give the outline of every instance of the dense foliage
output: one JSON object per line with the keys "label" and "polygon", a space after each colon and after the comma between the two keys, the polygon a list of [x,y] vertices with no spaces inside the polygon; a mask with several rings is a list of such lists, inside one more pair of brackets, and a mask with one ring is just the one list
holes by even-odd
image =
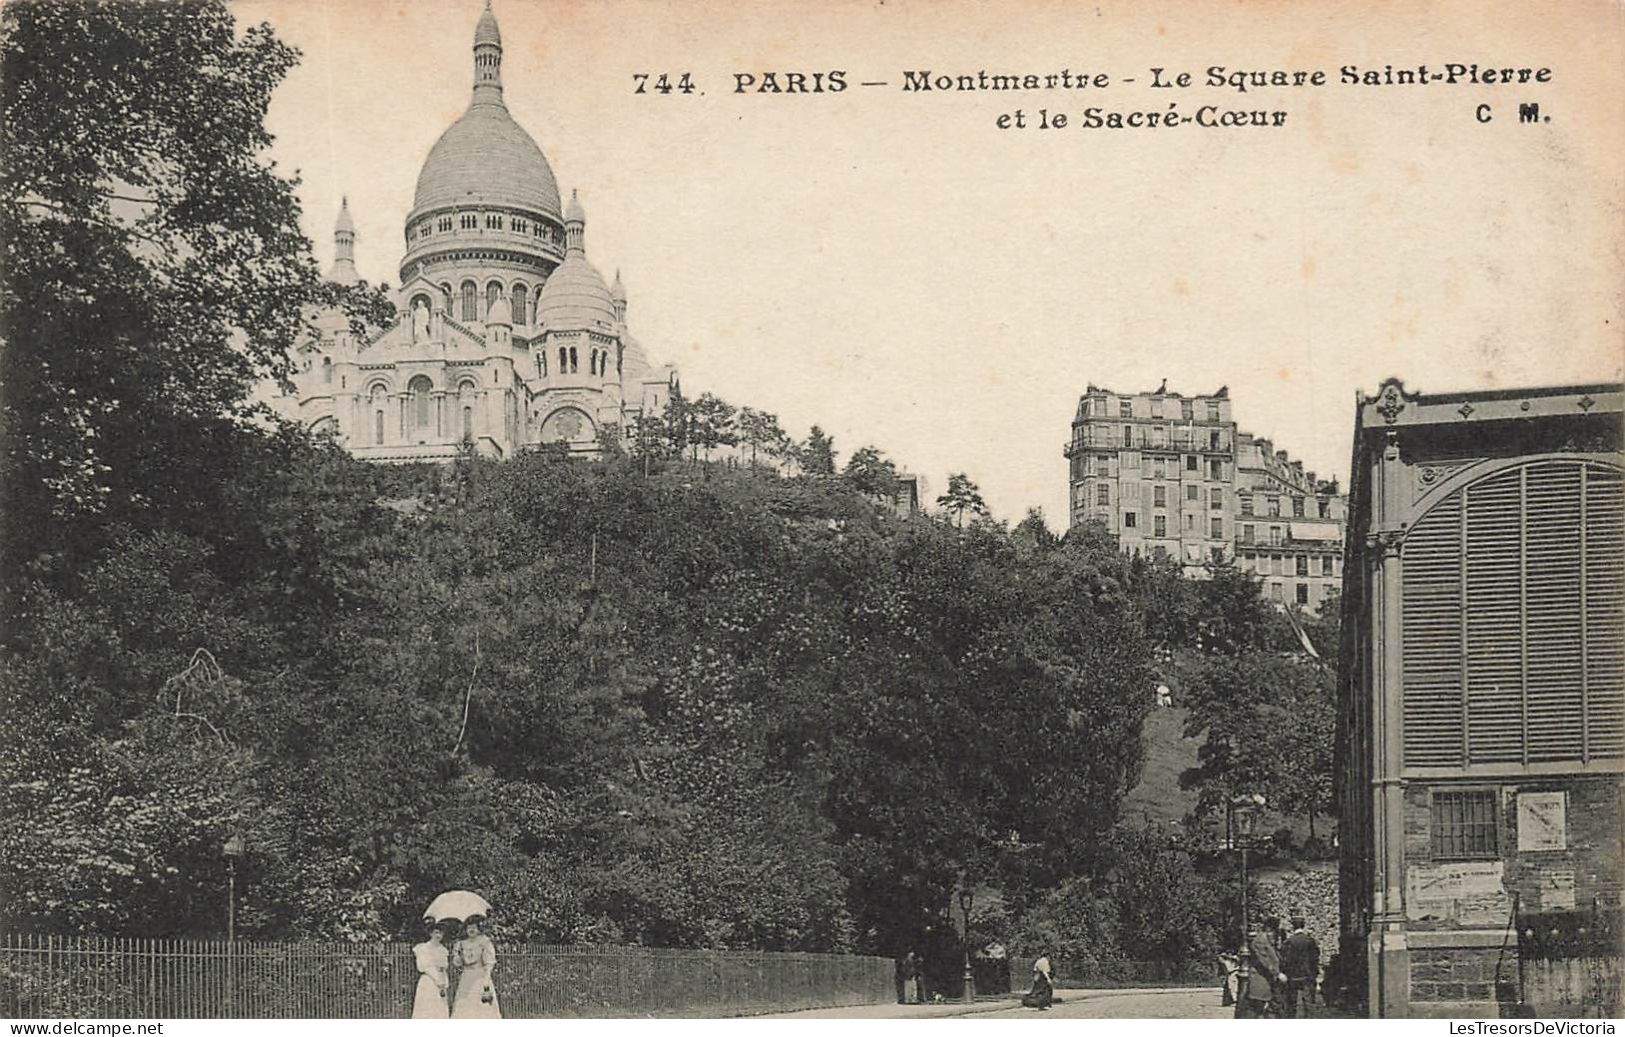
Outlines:
{"label": "dense foliage", "polygon": [[860,447],[839,467],[832,439],[815,425],[799,444],[768,414],[702,394],[605,441],[602,461],[572,464],[545,450],[499,464],[467,457],[448,467],[374,468],[269,419],[251,404],[253,385],[285,374],[289,346],[319,305],[376,325],[392,318],[383,293],[323,285],[299,229],[293,187],[265,158],[264,108],[296,55],[261,26],[240,33],[221,3],[24,2],[4,8],[4,316],[0,643],[1,928],[151,935],[218,935],[227,873],[221,844],[241,834],[239,931],[248,936],[376,938],[413,933],[422,905],[447,886],[484,890],[505,939],[894,952],[945,940],[957,891],[988,890],[1008,933],[1120,955],[1119,932],[1146,954],[1199,957],[1212,949],[1214,897],[1185,845],[1118,825],[1118,801],[1137,780],[1155,648],[1198,643],[1214,656],[1203,686],[1212,785],[1253,777],[1242,725],[1227,727],[1222,703],[1251,694],[1276,619],[1231,575],[1200,589],[1175,571],[1124,558],[1097,529],[1056,538],[1036,513],[1006,530],[963,472],[951,477],[940,520],[896,515],[897,467],[875,446]]}
{"label": "dense foliage", "polygon": [[0,835],[13,923],[168,931],[207,923],[224,874],[216,847],[234,829],[252,846],[242,916],[246,932],[375,935],[402,931],[428,896],[448,885],[476,885],[504,905],[508,934],[549,940],[622,939],[671,945],[889,948],[933,922],[961,878],[1037,891],[1085,868],[1136,774],[1150,655],[1126,597],[1126,562],[1115,553],[1020,539],[997,527],[900,520],[842,480],[673,467],[648,474],[630,459],[587,466],[534,457],[408,471],[371,468],[332,448],[271,439],[228,489],[231,505],[208,535],[126,529],[84,574],[81,592],[29,586],[21,649],[8,658],[9,741],[24,748],[3,766],[34,823]]}

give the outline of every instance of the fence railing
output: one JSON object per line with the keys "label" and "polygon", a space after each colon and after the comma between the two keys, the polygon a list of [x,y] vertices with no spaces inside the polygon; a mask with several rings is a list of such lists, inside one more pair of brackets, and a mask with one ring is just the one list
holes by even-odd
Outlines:
{"label": "fence railing", "polygon": [[[401,1018],[409,1015],[418,976],[409,944],[401,943],[356,944],[331,942],[281,943],[11,935],[0,935],[0,1016],[15,1018]],[[494,980],[503,1015],[510,1018],[679,1016],[718,1017],[893,1001],[895,994],[893,961],[874,957],[801,953],[527,945],[499,945]]]}

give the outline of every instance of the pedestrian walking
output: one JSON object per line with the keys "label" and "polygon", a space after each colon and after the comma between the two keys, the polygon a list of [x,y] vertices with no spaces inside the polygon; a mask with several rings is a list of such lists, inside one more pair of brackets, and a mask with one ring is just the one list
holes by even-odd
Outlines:
{"label": "pedestrian walking", "polygon": [[428,1019],[446,1019],[449,1014],[447,996],[449,981],[449,955],[445,943],[446,925],[438,922],[429,927],[427,938],[412,948],[419,976],[410,1017]]}
{"label": "pedestrian walking", "polygon": [[1320,950],[1313,936],[1306,931],[1305,917],[1295,915],[1291,920],[1292,930],[1281,948],[1281,970],[1286,976],[1282,1015],[1292,1018],[1306,1018],[1310,1008],[1315,1002],[1315,992],[1320,966]]}
{"label": "pedestrian walking", "polygon": [[456,992],[450,1011],[451,1018],[491,1019],[502,1018],[492,976],[497,955],[491,940],[481,932],[484,917],[475,915],[466,920],[466,935],[456,943],[454,956],[460,970],[457,981]]}
{"label": "pedestrian walking", "polygon": [[924,1004],[924,995],[922,979],[923,972],[922,959],[912,948],[904,957],[902,969],[903,985],[903,1003],[912,1004]]}
{"label": "pedestrian walking", "polygon": [[1022,1005],[1047,1011],[1053,1001],[1053,983],[1050,960],[1047,954],[1043,954],[1033,964],[1032,981],[1028,992],[1022,998]]}
{"label": "pedestrian walking", "polygon": [[1237,1005],[1239,1017],[1261,1018],[1269,1013],[1272,1002],[1286,980],[1286,976],[1282,973],[1278,953],[1269,933],[1275,928],[1276,919],[1268,918],[1262,922],[1252,935],[1249,944],[1251,959],[1244,995]]}

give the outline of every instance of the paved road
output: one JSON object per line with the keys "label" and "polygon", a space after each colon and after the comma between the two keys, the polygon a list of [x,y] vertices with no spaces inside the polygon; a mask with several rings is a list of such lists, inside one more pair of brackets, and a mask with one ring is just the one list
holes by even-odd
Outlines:
{"label": "paved road", "polygon": [[1046,1011],[1020,1008],[1018,1001],[965,1005],[953,1002],[928,1005],[902,1005],[886,1004],[786,1013],[765,1018],[842,1019],[957,1019],[1144,1018],[1230,1018],[1233,1010],[1220,1005],[1221,994],[1215,987],[1202,989],[1125,990],[1059,990],[1062,1001]]}
{"label": "paved road", "polygon": [[1215,1019],[1232,1017],[1233,1009],[1221,1005],[1221,993],[1214,988],[1175,991],[1061,992],[1062,1002],[1045,1011],[1019,1008],[959,1017],[973,1019],[1124,1018],[1185,1019]]}

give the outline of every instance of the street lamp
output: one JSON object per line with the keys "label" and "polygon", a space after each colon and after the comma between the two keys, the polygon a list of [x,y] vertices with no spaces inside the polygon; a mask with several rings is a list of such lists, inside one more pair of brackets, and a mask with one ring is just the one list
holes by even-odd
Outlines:
{"label": "street lamp", "polygon": [[222,851],[228,865],[228,942],[235,941],[235,880],[238,859],[245,855],[246,849],[245,841],[239,833],[234,833],[224,844]]}
{"label": "street lamp", "polygon": [[962,1000],[967,1003],[974,1001],[975,993],[975,983],[970,954],[969,935],[969,919],[973,898],[973,891],[969,885],[963,883],[959,892],[959,902],[962,909],[964,965]]}
{"label": "street lamp", "polygon": [[228,1016],[235,1012],[235,964],[234,960],[235,922],[235,885],[237,861],[246,854],[246,843],[240,833],[233,832],[221,849],[228,866],[228,940],[226,952],[226,1008]]}
{"label": "street lamp", "polygon": [[1246,991],[1251,959],[1247,877],[1248,851],[1256,833],[1258,820],[1263,811],[1266,800],[1262,794],[1253,793],[1235,796],[1230,803],[1230,815],[1231,843],[1240,848],[1241,918],[1241,944],[1237,974],[1235,1015],[1240,1018],[1246,1014]]}

